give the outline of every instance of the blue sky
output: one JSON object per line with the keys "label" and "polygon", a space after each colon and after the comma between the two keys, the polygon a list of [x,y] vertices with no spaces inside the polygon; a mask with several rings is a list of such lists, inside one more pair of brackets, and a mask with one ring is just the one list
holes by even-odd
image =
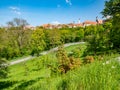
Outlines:
{"label": "blue sky", "polygon": [[74,20],[77,24],[77,22],[80,17],[81,22],[82,22],[86,20],[90,20],[95,21],[95,17],[98,16],[100,20],[102,16],[100,13],[103,9],[104,7],[104,1],[106,0],[1,0],[0,5],[0,25],[6,25],[6,21],[7,22],[11,20],[16,17],[25,19],[29,22],[28,23],[34,26],[40,25],[48,23],[72,23]]}

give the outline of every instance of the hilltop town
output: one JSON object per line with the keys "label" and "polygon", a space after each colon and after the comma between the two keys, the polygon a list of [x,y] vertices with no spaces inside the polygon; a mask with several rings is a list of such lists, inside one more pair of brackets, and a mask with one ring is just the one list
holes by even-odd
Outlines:
{"label": "hilltop town", "polygon": [[[106,21],[104,20],[98,20],[98,22],[96,21],[87,20],[83,22],[79,22],[81,21],[79,19],[78,22],[74,23],[76,22],[65,24],[61,24],[55,23],[57,24],[50,24],[52,23],[45,24],[38,26],[37,27],[40,27],[46,29],[51,29],[58,28],[56,29],[65,28],[72,28],[83,27],[93,25],[102,24]],[[32,26],[30,25],[28,25],[23,28],[25,29],[30,29],[34,30],[36,27]]]}

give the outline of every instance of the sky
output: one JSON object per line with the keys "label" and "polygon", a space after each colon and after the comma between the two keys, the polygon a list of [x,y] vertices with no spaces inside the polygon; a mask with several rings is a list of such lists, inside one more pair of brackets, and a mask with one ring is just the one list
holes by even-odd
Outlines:
{"label": "sky", "polygon": [[33,26],[38,26],[44,24],[50,23],[51,24],[65,24],[74,22],[77,23],[80,18],[80,22],[83,22],[87,20],[95,21],[97,15],[99,19],[102,19],[102,16],[100,12],[104,9],[104,4],[105,0],[0,0],[0,25],[1,25],[5,26],[7,22],[13,20],[13,18],[22,18],[26,20],[27,20],[28,23]]}

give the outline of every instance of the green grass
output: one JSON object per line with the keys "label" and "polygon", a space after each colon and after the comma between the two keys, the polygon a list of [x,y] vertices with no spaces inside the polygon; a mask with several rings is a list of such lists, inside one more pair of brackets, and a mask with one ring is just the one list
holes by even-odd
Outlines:
{"label": "green grass", "polygon": [[86,47],[86,44],[80,44],[76,45],[72,45],[64,49],[68,52],[69,52],[79,47],[83,49],[83,51]]}
{"label": "green grass", "polygon": [[[65,48],[65,49],[68,53],[76,48],[80,46],[81,47],[85,48],[87,47],[83,44],[79,45],[80,44],[76,45],[72,45],[68,47]],[[11,61],[16,61],[20,59],[26,58],[27,57],[31,55],[24,55],[26,56],[18,57],[13,57],[15,58],[8,60]],[[52,54],[56,54],[53,52],[49,53]]]}
{"label": "green grass", "polygon": [[[9,67],[9,73],[8,78],[4,79],[0,79],[0,90],[120,90],[120,64],[116,62],[114,58],[117,56],[115,55],[105,56],[103,61],[98,61],[97,59],[94,63],[83,65],[73,70],[72,70],[65,74],[61,74],[51,71],[52,70],[48,67],[50,66],[54,67],[53,68],[57,66],[57,59],[55,55],[55,52],[52,52],[47,55],[41,56],[33,59],[29,61],[20,63]],[[86,46],[82,45],[76,45],[72,46],[65,48],[67,52],[70,52],[75,49],[79,47],[82,47],[82,50],[84,50]],[[108,60],[110,60],[109,62],[108,64]]]}
{"label": "green grass", "polygon": [[77,44],[79,45],[72,45],[66,48],[65,49],[68,54],[71,52],[75,51],[73,50],[77,50],[81,49],[80,52],[82,56],[83,54],[83,53],[86,48],[86,44],[80,44],[82,45]]}

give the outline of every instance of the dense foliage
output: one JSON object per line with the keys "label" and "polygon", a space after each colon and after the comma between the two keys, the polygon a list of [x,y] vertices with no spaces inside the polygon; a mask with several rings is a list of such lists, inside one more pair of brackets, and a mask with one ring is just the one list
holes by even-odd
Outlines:
{"label": "dense foliage", "polygon": [[[40,52],[44,50],[48,50],[49,49],[65,43],[83,41],[88,42],[88,47],[86,51],[87,52],[89,52],[86,54],[93,54],[95,55],[100,52],[108,52],[111,50],[115,49],[119,50],[119,38],[120,40],[119,33],[119,25],[116,24],[115,20],[117,21],[117,19],[111,18],[111,19],[105,22],[102,25],[90,26],[75,28],[65,28],[49,30],[50,29],[45,29],[38,27],[34,30],[26,29],[21,28],[21,26],[17,26],[6,28],[1,28],[0,31],[0,37],[1,41],[0,46],[0,57],[2,58],[11,59],[15,57],[19,57],[25,55],[29,55],[29,54],[33,55],[37,54],[38,56]],[[114,21],[115,23],[113,23]]]}
{"label": "dense foliage", "polygon": [[113,44],[113,48],[119,51],[120,51],[120,0],[108,0],[110,1],[106,1],[105,4],[105,8],[102,13],[105,17],[108,16],[110,16],[112,20],[112,24],[113,26],[111,31],[110,32],[110,39]]}
{"label": "dense foliage", "polygon": [[44,50],[48,50],[49,49],[57,46],[61,44],[72,42],[75,42],[80,41],[84,39],[84,32],[83,28],[69,28],[63,29],[65,28],[59,29],[52,29],[54,30],[49,29],[45,29],[38,27],[34,30],[22,28],[28,23],[26,21],[22,19],[23,20],[15,18],[13,21],[7,23],[9,24],[9,28],[0,28],[0,57],[2,58],[11,59],[15,57],[19,57],[25,55],[29,55],[29,54],[33,55],[35,54],[39,55],[40,52]]}
{"label": "dense foliage", "polygon": [[3,59],[0,58],[0,80],[2,78],[6,78],[8,74],[8,67],[7,60]]}

